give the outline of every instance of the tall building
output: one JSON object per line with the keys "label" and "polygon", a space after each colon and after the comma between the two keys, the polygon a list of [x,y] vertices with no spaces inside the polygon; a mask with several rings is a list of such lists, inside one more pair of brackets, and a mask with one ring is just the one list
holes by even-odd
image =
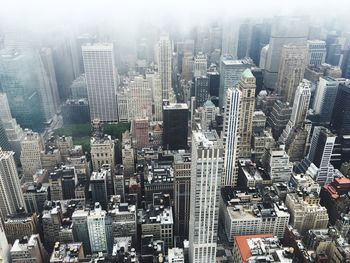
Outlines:
{"label": "tall building", "polygon": [[267,53],[264,69],[264,83],[266,87],[270,89],[274,89],[277,82],[277,77],[279,72],[280,66],[280,60],[283,46],[288,44],[289,45],[305,45],[307,40],[308,32],[308,22],[306,17],[297,16],[291,17],[276,16],[272,23],[271,33]]}
{"label": "tall building", "polygon": [[206,75],[202,75],[204,76],[195,77],[194,85],[195,90],[196,106],[199,107],[203,106],[204,102],[206,102],[209,97],[209,80],[207,76]]}
{"label": "tall building", "polygon": [[129,115],[128,103],[129,99],[128,94],[128,90],[126,89],[120,89],[118,90],[117,91],[117,95],[116,93],[117,98],[118,114],[119,122],[127,122],[130,120]]}
{"label": "tall building", "polygon": [[25,209],[25,204],[23,195],[19,179],[15,162],[13,157],[14,153],[12,152],[4,151],[0,148],[0,190],[1,188],[0,209],[1,217],[5,218],[9,215],[14,213],[21,208]]}
{"label": "tall building", "polygon": [[279,146],[281,147],[269,148],[271,149],[265,149],[265,151],[264,155],[262,159],[263,165],[264,167],[270,175],[271,178],[273,182],[280,182],[285,183],[289,181],[292,174],[293,166],[291,162],[289,161],[289,157],[285,150],[283,146]]}
{"label": "tall building", "polygon": [[319,79],[313,102],[314,102],[313,107],[314,114],[319,115],[319,122],[329,123],[331,120],[333,110],[338,91],[339,84],[347,82],[346,80],[341,78],[334,78],[326,76],[321,76]]}
{"label": "tall building", "polygon": [[231,57],[224,56],[221,58],[220,67],[220,78],[219,101],[219,106],[221,110],[224,105],[223,104],[225,100],[226,90],[231,87],[235,87],[239,80],[240,80],[241,74],[246,70],[244,69],[250,68],[253,64],[252,59],[235,60]]}
{"label": "tall building", "polygon": [[294,100],[295,92],[297,87],[304,77],[304,73],[306,65],[307,51],[307,46],[299,46],[285,45],[282,47],[280,65],[278,75],[277,87],[279,92],[283,97],[284,101],[288,102],[292,105]]}
{"label": "tall building", "polygon": [[39,81],[42,79],[39,73],[39,68],[33,65],[33,58],[30,53],[23,53],[7,50],[3,50],[0,55],[0,80],[3,92],[7,94],[8,100],[12,115],[22,127],[30,128],[40,130],[44,127],[44,122],[46,121],[43,100],[40,92],[44,89]]}
{"label": "tall building", "polygon": [[292,108],[291,108],[289,103],[286,103],[279,100],[277,100],[273,105],[271,113],[267,120],[268,127],[269,126],[272,130],[272,134],[275,140],[279,140],[278,139],[282,133],[288,123],[289,120],[291,116]]}
{"label": "tall building", "polygon": [[133,144],[132,142],[133,147],[141,150],[141,149],[146,147],[149,146],[149,119],[147,118],[137,118],[132,121],[131,129],[132,137]]}
{"label": "tall building", "polygon": [[218,230],[219,202],[220,195],[221,179],[224,174],[223,146],[221,141],[215,131],[211,132],[203,133],[199,131],[194,131],[192,137],[191,183],[191,191],[189,241],[189,262],[194,263],[216,262],[216,253]]}
{"label": "tall building", "polygon": [[97,43],[82,46],[82,50],[85,73],[86,79],[91,120],[98,118],[103,122],[109,122],[118,121],[118,117],[116,99],[117,76],[114,59],[113,44],[105,43]]}
{"label": "tall building", "polygon": [[179,103],[175,104],[163,105],[163,150],[171,150],[188,149],[188,117],[189,113],[187,104],[181,104]]}
{"label": "tall building", "polygon": [[340,84],[338,90],[338,91],[334,105],[331,121],[331,126],[338,134],[339,135],[350,135],[350,102],[349,104],[350,96],[350,84]]}
{"label": "tall building", "polygon": [[239,25],[238,21],[225,21],[223,25],[222,35],[222,39],[221,54],[224,56],[232,56],[234,60],[235,59],[237,58],[238,40],[239,36]]}
{"label": "tall building", "polygon": [[205,76],[207,72],[207,59],[206,55],[201,52],[199,53],[198,53],[194,59],[194,67],[193,72],[194,70],[194,75],[195,79],[197,77]]}
{"label": "tall building", "polygon": [[128,90],[127,95],[128,93],[128,116],[130,120],[138,117],[139,118],[146,117],[150,119],[152,118],[152,92],[149,81],[142,76],[138,76],[133,79],[135,80],[130,81]]}
{"label": "tall building", "polygon": [[8,243],[6,235],[2,227],[0,229],[0,261],[3,262],[9,262],[10,258],[10,247]]}
{"label": "tall building", "polygon": [[182,238],[186,239],[188,238],[189,230],[190,206],[191,177],[191,157],[190,153],[178,151],[174,155],[174,161],[173,165],[174,173],[174,201],[175,223],[175,233]]}
{"label": "tall building", "polygon": [[87,223],[89,236],[90,240],[91,250],[92,253],[105,252],[107,252],[107,245],[106,232],[105,223],[106,215],[106,211],[102,210],[100,205],[99,203],[95,203],[95,205],[94,210],[90,211],[90,213],[87,218]]}
{"label": "tall building", "polygon": [[256,65],[260,65],[260,56],[262,48],[268,44],[270,36],[271,26],[268,22],[263,22],[261,23],[252,25],[252,29],[251,38],[249,51],[249,55],[253,60]]}
{"label": "tall building", "polygon": [[237,173],[236,169],[237,153],[237,147],[239,132],[239,121],[241,93],[240,89],[234,88],[229,88],[227,91],[225,106],[224,115],[224,120],[222,136],[225,148],[224,159],[225,175],[222,179],[222,185],[237,185]]}
{"label": "tall building", "polygon": [[308,49],[308,53],[307,64],[309,65],[318,66],[324,63],[325,63],[326,53],[326,42],[322,40],[308,40],[307,43]]}
{"label": "tall building", "polygon": [[307,113],[309,106],[311,95],[311,89],[310,91],[311,82],[308,81],[304,79],[303,80],[299,85],[296,91],[292,110],[291,117],[279,140],[279,142],[284,143],[286,142],[290,135],[292,131],[292,129],[294,129],[298,128],[302,126],[306,119]]}
{"label": "tall building", "polygon": [[37,133],[27,129],[26,128],[24,137],[21,143],[21,154],[20,158],[25,178],[24,177],[25,181],[31,182],[33,180],[33,176],[38,170],[42,168],[40,156],[41,152],[43,149],[43,144],[41,136]]}
{"label": "tall building", "polygon": [[96,136],[92,137],[90,141],[91,149],[91,155],[93,170],[97,171],[103,167],[104,165],[108,165],[112,171],[114,171],[115,161],[115,144],[114,140],[112,140],[111,136],[106,135],[101,137],[100,136]]}
{"label": "tall building", "polygon": [[33,262],[38,263],[43,263],[48,261],[48,255],[43,246],[42,242],[41,242],[39,234],[34,234],[30,236],[26,236],[21,239],[17,239],[14,243],[10,251],[11,257],[13,263],[29,263]]}
{"label": "tall building", "polygon": [[11,149],[11,148],[6,132],[5,128],[2,121],[1,120],[0,118],[0,146],[3,150],[8,151],[12,150]]}
{"label": "tall building", "polygon": [[146,78],[149,82],[149,87],[151,88],[152,94],[152,117],[153,121],[162,121],[162,102],[163,104],[162,95],[162,88],[161,79],[159,73],[154,73],[150,74],[146,74]]}
{"label": "tall building", "polygon": [[90,242],[88,228],[87,224],[87,220],[89,213],[89,211],[80,209],[76,209],[73,213],[72,216],[73,230],[74,240],[78,242],[82,242],[83,243],[84,251],[86,254],[90,254],[91,252]]}
{"label": "tall building", "polygon": [[238,129],[239,133],[238,146],[238,154],[237,154],[240,158],[245,157],[249,158],[251,154],[251,149],[252,129],[253,117],[255,109],[255,97],[256,81],[250,69],[246,69],[242,74],[240,80],[237,85],[237,89],[239,90],[241,94],[239,114],[239,120]]}
{"label": "tall building", "polygon": [[92,200],[94,203],[99,202],[99,204],[103,209],[107,209],[108,196],[107,191],[107,182],[110,171],[111,170],[103,170],[99,172],[92,172],[92,174],[90,178],[90,183]]}
{"label": "tall building", "polygon": [[162,99],[169,99],[169,95],[172,89],[172,44],[168,36],[161,36],[157,46],[158,69],[160,76],[161,80],[162,92]]}

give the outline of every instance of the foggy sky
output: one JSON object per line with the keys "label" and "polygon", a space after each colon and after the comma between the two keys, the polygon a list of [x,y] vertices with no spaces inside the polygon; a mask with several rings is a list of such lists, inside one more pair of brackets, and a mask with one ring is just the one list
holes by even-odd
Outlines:
{"label": "foggy sky", "polygon": [[176,23],[181,28],[185,28],[192,25],[201,24],[217,18],[260,17],[270,17],[274,15],[310,15],[316,18],[328,19],[334,17],[338,18],[342,17],[346,18],[350,11],[350,0],[176,0],[178,1],[168,0],[0,0],[0,27],[18,27],[29,28],[32,30],[47,30],[52,27],[91,24],[104,24],[109,23],[123,27],[130,28],[140,23],[162,24],[170,21]]}

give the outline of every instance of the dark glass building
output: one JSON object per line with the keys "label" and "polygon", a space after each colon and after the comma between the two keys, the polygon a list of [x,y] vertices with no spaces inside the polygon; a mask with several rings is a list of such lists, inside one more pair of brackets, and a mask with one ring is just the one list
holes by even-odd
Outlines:
{"label": "dark glass building", "polygon": [[168,104],[163,106],[163,150],[171,150],[188,149],[188,116],[189,112],[187,104],[174,103],[176,104]]}

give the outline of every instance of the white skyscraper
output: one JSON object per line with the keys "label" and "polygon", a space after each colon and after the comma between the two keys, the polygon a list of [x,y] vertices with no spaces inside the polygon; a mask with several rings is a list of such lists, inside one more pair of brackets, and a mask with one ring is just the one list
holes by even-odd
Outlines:
{"label": "white skyscraper", "polygon": [[107,211],[102,210],[100,204],[96,203],[93,211],[90,211],[90,213],[87,218],[87,223],[89,236],[90,240],[91,250],[93,253],[96,252],[106,252],[107,250],[106,228],[105,224],[106,212]]}
{"label": "white skyscraper", "polygon": [[223,145],[216,132],[208,132],[194,131],[192,138],[191,182],[191,190],[190,207],[189,240],[190,244],[189,253],[190,263],[207,263],[216,261],[216,246],[218,227],[219,199],[220,195],[221,179],[224,174]]}
{"label": "white skyscraper", "polygon": [[145,75],[148,82],[148,84],[151,90],[152,96],[152,103],[153,107],[152,114],[152,120],[155,121],[162,121],[162,108],[163,104],[162,97],[162,90],[161,79],[159,73],[149,73]]}
{"label": "white skyscraper", "polygon": [[207,72],[207,56],[201,52],[197,54],[194,60],[194,77],[199,77],[206,76]]}
{"label": "white skyscraper", "polygon": [[172,85],[172,45],[170,40],[168,36],[161,36],[159,41],[157,45],[158,70],[161,78],[162,92],[162,99],[169,99],[169,94],[171,93]]}
{"label": "white skyscraper", "polygon": [[113,44],[107,43],[99,43],[91,45],[86,45],[82,46],[82,51],[87,87],[91,120],[98,118],[103,122],[109,122],[118,121],[116,98],[116,85],[117,87],[116,78],[117,78],[114,60]]}
{"label": "white skyscraper", "polygon": [[279,139],[280,144],[281,143],[285,143],[291,132],[293,128],[297,128],[301,126],[304,122],[306,119],[306,117],[309,106],[311,95],[311,89],[310,91],[311,82],[305,79],[303,79],[303,80],[299,85],[296,91],[293,105],[291,117],[287,125]]}
{"label": "white skyscraper", "polygon": [[25,208],[25,203],[20,183],[15,162],[13,156],[15,152],[4,151],[0,148],[0,214],[1,218],[6,218],[7,215],[15,213],[19,208]]}
{"label": "white skyscraper", "polygon": [[225,107],[224,114],[224,120],[222,136],[225,149],[224,159],[225,175],[222,179],[222,185],[237,185],[237,175],[235,167],[237,156],[237,144],[239,133],[238,135],[239,115],[240,106],[241,92],[236,88],[229,88],[227,91]]}
{"label": "white skyscraper", "polygon": [[222,37],[222,41],[221,54],[224,56],[232,56],[234,60],[235,59],[237,58],[238,40],[239,36],[239,28],[240,24],[236,21],[226,21],[223,25]]}

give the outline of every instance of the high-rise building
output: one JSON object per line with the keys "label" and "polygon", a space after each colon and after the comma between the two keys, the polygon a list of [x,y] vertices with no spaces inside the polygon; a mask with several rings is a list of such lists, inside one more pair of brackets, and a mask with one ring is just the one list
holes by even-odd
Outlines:
{"label": "high-rise building", "polygon": [[198,53],[194,59],[194,67],[193,72],[194,70],[194,75],[195,79],[197,77],[205,76],[207,71],[207,59],[206,55],[201,52],[199,53]]}
{"label": "high-rise building", "polygon": [[175,233],[182,238],[187,239],[189,232],[190,203],[191,179],[191,157],[190,153],[178,151],[174,155],[174,161],[173,165],[174,173],[174,200],[175,222]]}
{"label": "high-rise building", "polygon": [[288,102],[292,105],[294,100],[295,92],[297,87],[304,77],[304,73],[306,65],[307,51],[307,46],[299,46],[285,45],[282,47],[280,65],[278,75],[277,88],[279,92],[283,97],[284,101]]}
{"label": "high-rise building", "polygon": [[237,173],[236,169],[237,153],[237,147],[239,132],[239,121],[241,93],[240,89],[234,88],[229,88],[227,91],[225,106],[223,130],[222,135],[223,141],[225,148],[224,158],[225,175],[222,179],[222,185],[237,185]]}
{"label": "high-rise building", "polygon": [[332,115],[333,110],[338,91],[339,84],[346,83],[346,79],[338,78],[334,78],[326,76],[320,76],[315,94],[313,108],[314,114],[318,115],[319,122],[329,123],[331,121]]}
{"label": "high-rise building", "polygon": [[339,135],[350,135],[350,102],[349,104],[350,96],[350,84],[340,84],[338,90],[338,91],[334,105],[332,115],[331,122],[331,126],[338,134]]}
{"label": "high-rise building", "polygon": [[251,39],[252,28],[251,21],[248,20],[248,19],[244,21],[243,20],[241,24],[240,22],[238,36],[237,54],[237,58],[240,59],[244,58],[249,56],[249,51]]}
{"label": "high-rise building", "polygon": [[99,203],[95,203],[95,205],[94,210],[90,211],[90,212],[87,218],[87,223],[89,236],[90,240],[91,250],[92,253],[103,252],[107,252],[107,245],[105,221],[106,217],[106,211],[102,210],[100,205]]}
{"label": "high-rise building", "polygon": [[24,137],[21,143],[21,154],[20,158],[25,178],[24,177],[25,181],[31,182],[33,180],[33,176],[38,170],[42,168],[41,160],[40,158],[40,154],[43,149],[43,144],[41,136],[37,133],[27,129],[23,132],[25,133]]}
{"label": "high-rise building", "polygon": [[311,96],[311,92],[310,88],[312,83],[304,79],[303,80],[299,85],[296,91],[292,110],[291,116],[289,121],[287,125],[279,139],[279,142],[284,143],[285,143],[291,134],[292,133],[292,129],[294,129],[298,128],[302,126],[306,119],[307,113],[309,106]]}
{"label": "high-rise building", "polygon": [[292,174],[293,166],[291,162],[289,161],[289,157],[285,150],[283,146],[279,146],[281,147],[274,147],[269,149],[265,149],[265,151],[264,155],[262,159],[263,165],[264,167],[270,175],[271,178],[273,182],[280,182],[285,183],[289,181]]}
{"label": "high-rise building", "polygon": [[135,80],[130,81],[128,90],[127,95],[128,93],[128,116],[130,120],[137,118],[141,118],[146,117],[150,119],[152,118],[152,92],[149,81],[142,76],[138,76],[133,79]]}
{"label": "high-rise building", "polygon": [[188,117],[189,113],[187,104],[181,104],[179,103],[175,104],[163,105],[163,150],[172,150],[187,149],[188,147],[187,140],[188,142]]}
{"label": "high-rise building", "polygon": [[146,79],[147,79],[149,83],[149,87],[151,88],[152,94],[152,120],[155,121],[162,121],[162,102],[163,104],[162,95],[162,88],[161,79],[159,73],[153,73],[151,74],[146,74]]}
{"label": "high-rise building", "polygon": [[133,147],[137,149],[141,149],[146,147],[149,146],[149,119],[147,118],[137,118],[132,121],[131,129],[133,146]]}
{"label": "high-rise building", "polygon": [[0,120],[0,146],[3,150],[8,151],[12,150],[11,149],[11,148],[6,132],[5,128],[1,119]]}
{"label": "high-rise building", "polygon": [[198,110],[200,114],[201,122],[201,128],[203,131],[207,131],[211,129],[211,125],[212,121],[215,121],[215,117],[219,114],[219,110],[217,106],[216,108],[214,104],[211,100],[207,100],[203,105],[204,106],[198,109]]}
{"label": "high-rise building", "polygon": [[326,47],[327,51],[326,60],[325,59],[326,63],[327,63],[334,66],[339,66],[342,56],[342,48],[341,39],[337,32],[335,32],[333,31],[328,34],[326,38]]}
{"label": "high-rise building", "polygon": [[306,17],[297,16],[291,17],[276,16],[272,23],[271,33],[267,53],[264,69],[264,83],[266,87],[270,89],[274,89],[277,82],[277,77],[279,72],[282,49],[283,45],[305,45],[307,40],[308,32],[308,22]]}
{"label": "high-rise building", "polygon": [[224,56],[232,56],[233,60],[237,58],[238,41],[239,35],[239,25],[238,21],[225,21],[223,25],[222,35],[222,39],[221,54]]}
{"label": "high-rise building", "polygon": [[326,52],[326,42],[322,40],[308,40],[307,43],[308,49],[308,53],[307,64],[309,65],[318,66],[324,63],[325,62]]}
{"label": "high-rise building", "polygon": [[162,92],[162,99],[169,99],[169,95],[172,89],[172,44],[168,36],[161,36],[159,41],[157,45],[157,49],[158,67],[161,80]]}
{"label": "high-rise building", "polygon": [[226,94],[226,90],[231,87],[235,87],[239,80],[240,80],[241,74],[246,70],[244,69],[250,68],[253,64],[252,59],[235,60],[231,57],[223,57],[221,58],[220,67],[220,78],[219,101],[219,105],[220,109],[222,109]]}
{"label": "high-rise building", "polygon": [[128,90],[126,89],[118,89],[117,92],[116,97],[117,95],[117,100],[118,114],[119,122],[128,122],[130,119],[128,113],[129,115],[128,102]]}
{"label": "high-rise building", "polygon": [[11,257],[13,263],[29,263],[33,262],[38,263],[43,263],[48,261],[48,255],[43,246],[42,242],[41,242],[39,234],[33,234],[33,235],[24,237],[15,241],[10,251]]}
{"label": "high-rise building", "polygon": [[0,260],[3,262],[8,262],[10,259],[10,247],[8,243],[6,235],[1,225],[0,232]]}
{"label": "high-rise building", "polygon": [[107,209],[108,196],[107,191],[107,181],[108,173],[110,173],[110,170],[103,170],[99,172],[92,172],[92,174],[90,178],[90,184],[91,190],[92,200],[94,203],[99,202],[99,204],[103,209]]}
{"label": "high-rise building", "polygon": [[196,263],[215,262],[216,258],[216,253],[218,230],[219,202],[220,195],[221,179],[224,175],[223,145],[216,132],[208,132],[204,133],[200,131],[194,131],[192,135],[192,149],[191,172],[191,191],[189,239],[189,262]]}
{"label": "high-rise building", "polygon": [[268,127],[269,126],[272,130],[272,134],[275,140],[279,140],[278,139],[282,133],[286,126],[290,118],[292,110],[289,103],[286,103],[279,100],[277,100],[273,105],[271,113],[267,120]]}
{"label": "high-rise building", "polygon": [[198,107],[203,106],[204,102],[206,102],[209,97],[209,80],[207,76],[206,75],[202,75],[204,76],[195,77],[194,86],[195,90],[196,106]]}
{"label": "high-rise building", "polygon": [[97,136],[92,137],[90,141],[91,147],[91,155],[93,170],[97,171],[103,167],[104,165],[108,165],[112,171],[114,171],[115,161],[115,144],[114,140],[112,140],[111,136],[106,135],[101,137]]}
{"label": "high-rise building", "polygon": [[25,204],[23,195],[19,179],[15,162],[13,157],[14,153],[12,152],[4,151],[0,148],[0,189],[1,187],[0,209],[1,217],[5,218],[9,215],[14,213],[21,208],[25,209]]}
{"label": "high-rise building", "polygon": [[91,120],[98,118],[103,122],[109,122],[118,121],[116,98],[117,75],[114,60],[113,44],[105,43],[97,43],[82,46],[82,50],[85,73],[86,79]]}
{"label": "high-rise building", "polygon": [[253,117],[255,109],[255,97],[256,81],[250,69],[246,69],[242,74],[240,80],[237,85],[237,89],[239,90],[241,94],[239,110],[239,120],[238,129],[239,133],[238,146],[237,144],[238,150],[237,156],[241,158],[249,158],[251,154],[251,149],[252,127]]}
{"label": "high-rise building", "polygon": [[30,128],[38,130],[42,129],[46,120],[43,101],[40,91],[47,87],[42,87],[40,80],[42,80],[40,73],[40,69],[33,64],[37,60],[32,57],[30,53],[22,53],[13,51],[3,50],[0,56],[0,79],[2,87],[2,91],[7,94],[12,115],[22,127]]}
{"label": "high-rise building", "polygon": [[207,71],[207,76],[209,80],[209,92],[210,96],[217,97],[219,97],[220,81],[220,75],[215,66],[214,68],[210,68],[208,72]]}
{"label": "high-rise building", "polygon": [[270,36],[271,26],[268,22],[263,22],[261,23],[252,25],[252,29],[251,38],[249,51],[249,55],[257,66],[260,64],[260,56],[262,48],[268,44]]}
{"label": "high-rise building", "polygon": [[86,254],[90,254],[91,252],[90,242],[88,228],[87,224],[87,220],[89,213],[89,211],[80,209],[76,209],[73,213],[72,216],[73,230],[74,240],[83,243],[84,251]]}

